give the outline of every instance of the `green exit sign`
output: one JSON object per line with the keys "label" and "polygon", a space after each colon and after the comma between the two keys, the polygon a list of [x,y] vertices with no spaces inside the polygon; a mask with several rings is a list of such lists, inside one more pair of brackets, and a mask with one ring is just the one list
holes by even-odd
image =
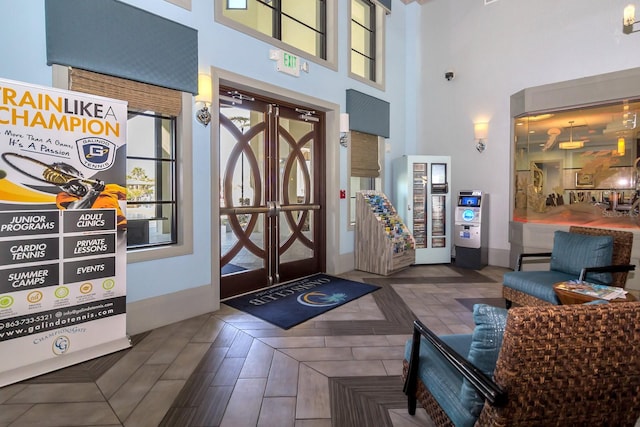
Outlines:
{"label": "green exit sign", "polygon": [[283,61],[284,65],[286,68],[297,69],[298,67],[298,57],[294,55],[292,55],[286,52],[283,52],[284,56],[283,57]]}
{"label": "green exit sign", "polygon": [[300,75],[300,60],[298,56],[289,53],[281,50],[277,62],[277,70],[284,73],[292,75],[296,77]]}

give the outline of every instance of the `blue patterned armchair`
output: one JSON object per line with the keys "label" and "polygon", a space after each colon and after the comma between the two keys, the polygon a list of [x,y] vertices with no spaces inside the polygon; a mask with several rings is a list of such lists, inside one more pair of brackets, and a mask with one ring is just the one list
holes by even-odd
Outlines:
{"label": "blue patterned armchair", "polygon": [[409,413],[414,415],[418,401],[437,426],[465,427],[493,426],[511,427],[520,426],[634,426],[640,415],[640,321],[640,302],[581,304],[538,307],[515,307],[508,310],[480,304],[475,305],[473,315],[476,326],[472,335],[436,335],[417,319],[414,323],[413,338],[406,343],[403,370]]}
{"label": "blue patterned armchair", "polygon": [[[554,283],[572,280],[579,280],[625,288],[628,272],[634,270],[635,266],[630,264],[631,252],[633,241],[633,233],[627,231],[571,226],[569,232],[555,231],[552,252],[520,254],[515,271],[504,274],[503,281],[503,296],[507,302],[507,308],[513,303],[523,306],[556,305],[561,304],[553,288]],[[538,260],[549,259],[549,271],[523,271],[523,263],[528,260]]]}

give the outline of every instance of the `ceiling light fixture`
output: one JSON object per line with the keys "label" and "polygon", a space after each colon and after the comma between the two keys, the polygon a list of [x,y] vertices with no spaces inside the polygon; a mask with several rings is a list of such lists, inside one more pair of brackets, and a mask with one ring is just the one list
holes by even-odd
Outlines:
{"label": "ceiling light fixture", "polygon": [[569,121],[570,125],[570,141],[566,142],[561,142],[558,144],[558,148],[561,149],[572,149],[583,148],[584,144],[585,141],[581,140],[575,141],[573,141],[572,136],[572,128],[574,121]]}
{"label": "ceiling light fixture", "polygon": [[539,121],[548,119],[554,116],[554,114],[550,113],[539,114],[541,115],[532,116],[528,117],[528,120],[531,121]]}

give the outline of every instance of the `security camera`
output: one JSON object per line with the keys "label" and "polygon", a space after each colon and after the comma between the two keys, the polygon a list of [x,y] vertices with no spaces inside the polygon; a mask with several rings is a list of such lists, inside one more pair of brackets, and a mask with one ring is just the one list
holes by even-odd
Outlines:
{"label": "security camera", "polygon": [[447,81],[449,81],[453,80],[455,76],[453,71],[449,71],[445,72],[445,77]]}

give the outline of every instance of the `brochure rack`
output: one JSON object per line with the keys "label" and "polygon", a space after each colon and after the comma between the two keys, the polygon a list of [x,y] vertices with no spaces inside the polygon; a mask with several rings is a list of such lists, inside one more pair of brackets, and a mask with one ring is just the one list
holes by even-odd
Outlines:
{"label": "brochure rack", "polygon": [[404,223],[389,200],[383,193],[374,191],[364,191],[356,193],[356,226],[355,269],[381,275],[388,275],[405,268],[415,263],[415,242],[408,228]]}

